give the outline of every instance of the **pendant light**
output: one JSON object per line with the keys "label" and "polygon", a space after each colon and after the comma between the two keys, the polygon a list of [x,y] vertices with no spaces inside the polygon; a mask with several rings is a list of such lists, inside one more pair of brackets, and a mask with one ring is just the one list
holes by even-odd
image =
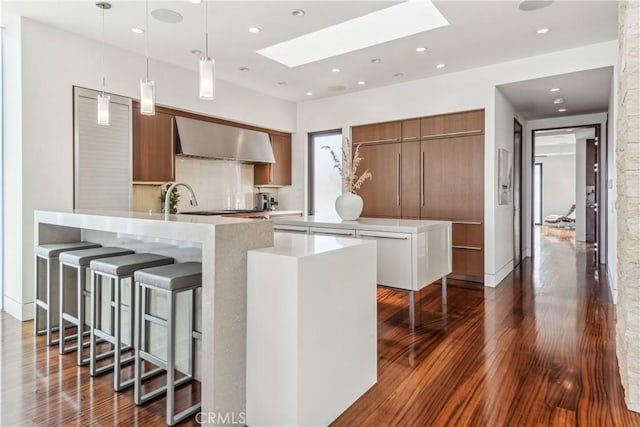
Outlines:
{"label": "pendant light", "polygon": [[200,59],[199,68],[199,95],[202,100],[213,100],[215,97],[215,60],[209,56],[208,45],[208,13],[207,0],[204,0],[205,10],[205,47],[204,56]]}
{"label": "pendant light", "polygon": [[148,0],[145,0],[145,46],[146,68],[146,78],[140,81],[140,113],[143,115],[155,115],[155,82],[149,79],[149,66],[148,43]]}
{"label": "pendant light", "polygon": [[105,94],[105,73],[104,60],[105,52],[104,54],[105,34],[105,10],[111,9],[111,4],[104,2],[99,2],[95,5],[102,10],[102,44],[101,49],[102,65],[101,63],[102,71],[102,91],[97,97],[97,124],[102,125],[110,125],[110,96]]}

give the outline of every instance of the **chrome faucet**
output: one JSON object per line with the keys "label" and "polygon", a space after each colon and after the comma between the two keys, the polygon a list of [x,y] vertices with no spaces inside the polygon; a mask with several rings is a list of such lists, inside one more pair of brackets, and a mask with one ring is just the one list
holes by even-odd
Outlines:
{"label": "chrome faucet", "polygon": [[188,190],[190,202],[190,206],[196,206],[198,205],[196,197],[191,186],[185,183],[180,183],[176,182],[171,184],[166,191],[166,194],[164,204],[165,219],[168,219],[170,212],[169,203],[170,205],[170,194],[176,187],[180,186],[184,186]]}

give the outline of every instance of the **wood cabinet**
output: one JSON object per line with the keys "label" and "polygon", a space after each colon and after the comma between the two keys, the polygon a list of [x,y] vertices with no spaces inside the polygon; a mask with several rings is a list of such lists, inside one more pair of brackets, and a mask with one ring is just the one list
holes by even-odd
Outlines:
{"label": "wood cabinet", "polygon": [[422,118],[420,126],[421,138],[434,138],[450,136],[458,134],[472,134],[477,133],[479,134],[484,132],[484,109],[464,112],[447,114]]}
{"label": "wood cabinet", "polygon": [[372,174],[372,179],[366,182],[358,192],[364,202],[362,217],[401,217],[400,189],[401,147],[399,143],[390,144],[369,144],[360,146],[360,154],[362,158],[358,172],[362,173],[368,169]]}
{"label": "wood cabinet", "polygon": [[141,115],[138,107],[134,101],[133,106],[133,181],[144,182],[162,182],[173,181],[175,177],[175,138],[174,119],[173,115],[159,112],[152,116]]}
{"label": "wood cabinet", "polygon": [[385,143],[400,142],[401,138],[401,121],[395,121],[393,122],[389,122],[366,125],[352,127],[352,144],[378,143]]}
{"label": "wood cabinet", "polygon": [[483,276],[484,272],[484,229],[482,221],[470,221],[468,222],[453,222],[452,233],[452,248],[453,264],[452,273],[458,275],[467,277],[472,276]]}
{"label": "wood cabinet", "polygon": [[415,141],[421,139],[421,133],[420,135],[421,125],[421,119],[413,119],[409,120],[404,120],[401,122],[402,126],[402,142]]}
{"label": "wood cabinet", "polygon": [[414,141],[406,142],[401,142],[401,188],[400,192],[401,206],[401,217],[407,219],[420,219],[420,162],[416,160],[420,158],[421,143],[418,139]]}
{"label": "wood cabinet", "polygon": [[475,135],[452,138],[441,138],[422,141],[421,146],[420,160],[422,176],[420,217],[424,218],[438,219],[483,221],[484,207],[484,139],[482,135]]}
{"label": "wood cabinet", "polygon": [[254,166],[254,185],[258,186],[263,185],[269,185],[278,186],[291,185],[291,155],[292,151],[291,142],[291,135],[270,134],[271,142],[275,159],[275,163],[271,164],[258,164]]}

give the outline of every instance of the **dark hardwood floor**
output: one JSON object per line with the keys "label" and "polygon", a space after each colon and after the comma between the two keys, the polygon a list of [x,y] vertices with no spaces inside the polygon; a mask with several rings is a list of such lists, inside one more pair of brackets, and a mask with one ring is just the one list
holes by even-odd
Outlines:
{"label": "dark hardwood floor", "polygon": [[[615,354],[614,314],[603,271],[593,269],[591,248],[554,237],[540,235],[534,260],[528,259],[496,289],[450,285],[447,312],[442,312],[439,286],[431,286],[419,293],[416,330],[408,331],[407,294],[382,289],[378,290],[378,383],[334,422],[337,426],[640,426],[640,414],[626,411]],[[164,425],[164,398],[136,408],[131,391],[113,393],[111,374],[91,379],[86,368],[76,368],[74,355],[59,356],[57,349],[45,347],[42,337],[32,338],[32,322],[20,323],[3,313],[0,317],[1,342],[0,347],[1,414],[0,425]],[[198,390],[189,386],[178,395],[184,404]],[[192,419],[182,425],[197,424]]]}

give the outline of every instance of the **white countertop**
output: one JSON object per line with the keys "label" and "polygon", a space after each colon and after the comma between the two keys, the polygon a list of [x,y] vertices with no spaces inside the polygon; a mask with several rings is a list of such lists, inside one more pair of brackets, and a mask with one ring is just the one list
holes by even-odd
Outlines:
{"label": "white countertop", "polygon": [[431,229],[435,229],[443,227],[451,227],[451,221],[418,220],[385,218],[360,218],[354,221],[344,221],[338,217],[322,217],[308,216],[306,217],[296,217],[274,218],[273,220],[275,225],[287,225],[313,227],[327,227],[340,229],[361,230],[370,230],[391,232],[420,233]]}
{"label": "white countertop", "polygon": [[349,247],[358,246],[364,244],[370,244],[375,243],[371,241],[340,237],[326,236],[318,236],[303,234],[282,233],[274,232],[274,246],[255,250],[259,252],[285,256],[296,258],[301,258],[338,250]]}

